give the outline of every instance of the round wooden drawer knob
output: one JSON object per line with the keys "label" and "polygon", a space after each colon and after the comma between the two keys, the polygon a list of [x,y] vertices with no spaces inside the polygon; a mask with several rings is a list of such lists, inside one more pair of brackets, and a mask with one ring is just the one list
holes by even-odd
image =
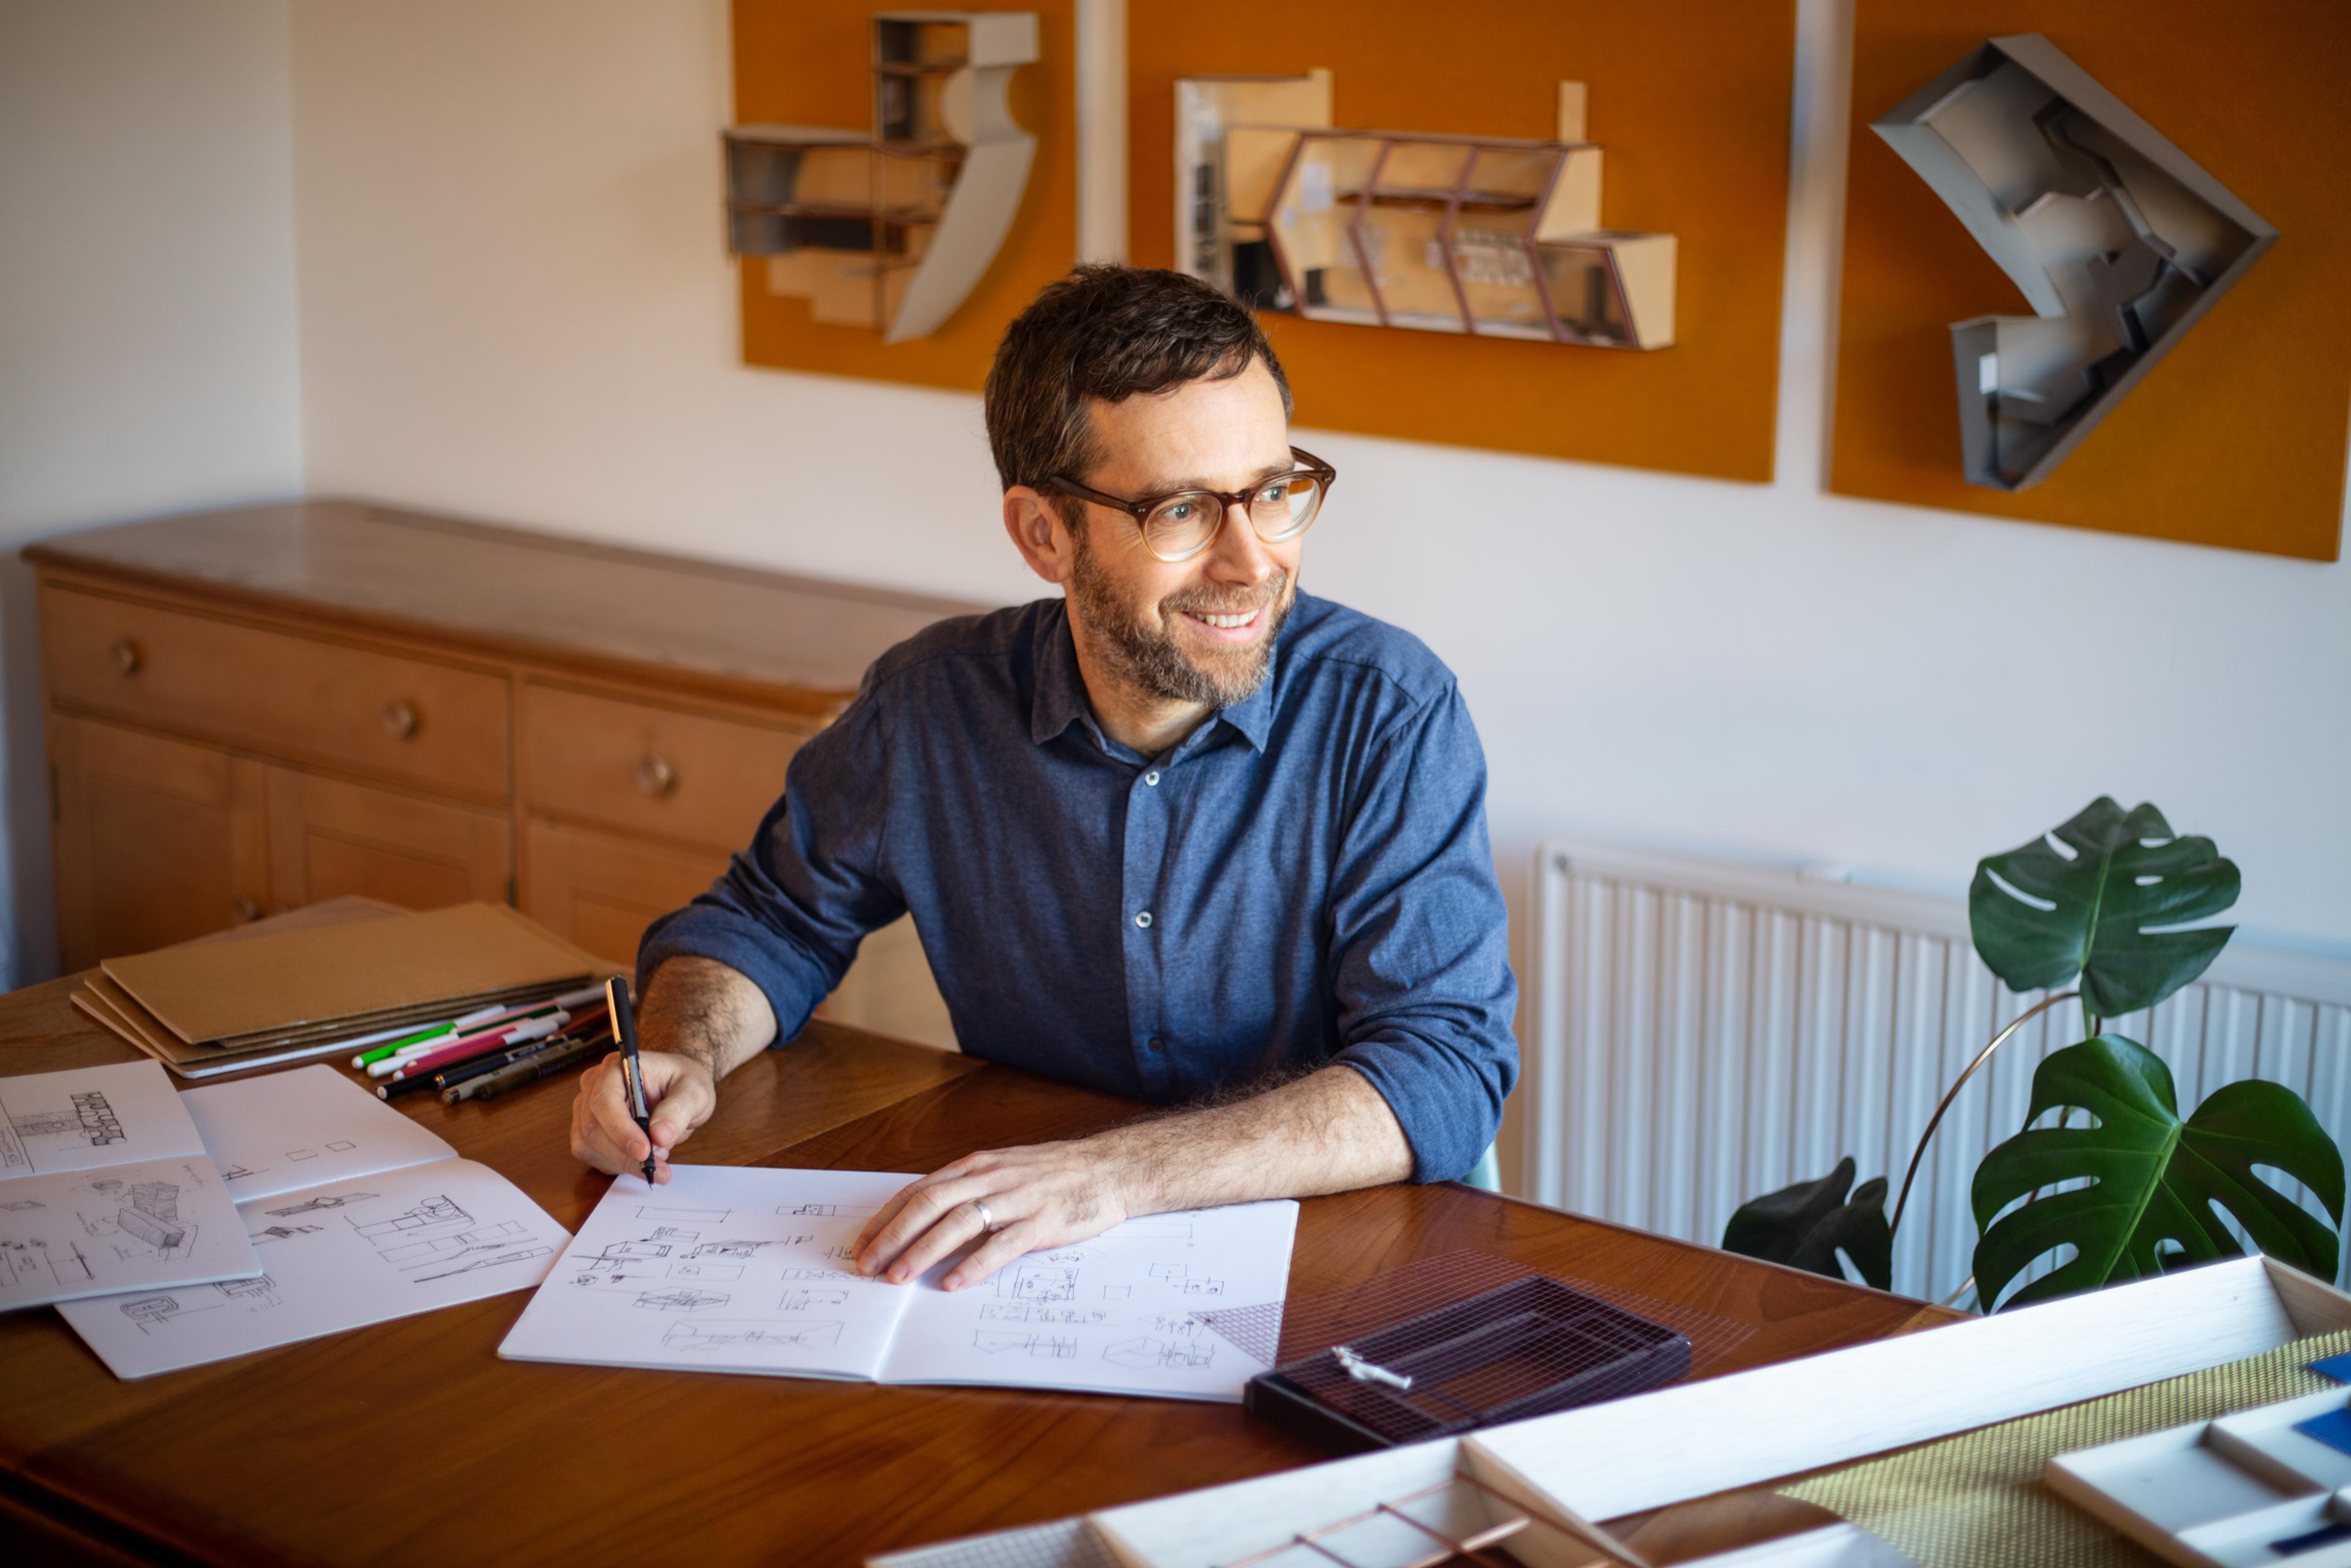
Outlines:
{"label": "round wooden drawer knob", "polygon": [[230,900],[229,908],[233,917],[238,924],[250,923],[260,918],[263,912],[260,904],[249,894],[239,894]]}
{"label": "round wooden drawer knob", "polygon": [[137,644],[126,637],[113,642],[110,649],[110,658],[120,674],[127,676],[136,674],[141,666],[142,655]]}
{"label": "round wooden drawer knob", "polygon": [[636,784],[643,793],[656,799],[665,797],[674,790],[676,779],[674,768],[669,760],[656,754],[647,754],[637,762],[634,772]]}
{"label": "round wooden drawer knob", "polygon": [[381,724],[386,734],[394,739],[407,739],[416,733],[419,724],[418,715],[413,704],[402,699],[394,699],[386,703],[381,711]]}

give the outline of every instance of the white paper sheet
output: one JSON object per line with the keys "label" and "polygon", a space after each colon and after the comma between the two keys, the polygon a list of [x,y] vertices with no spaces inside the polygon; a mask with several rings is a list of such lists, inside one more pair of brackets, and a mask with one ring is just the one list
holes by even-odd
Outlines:
{"label": "white paper sheet", "polygon": [[[506,1178],[486,1166],[454,1157],[244,1203],[235,1210],[266,1269],[262,1279],[68,1302],[59,1312],[117,1375],[133,1379],[536,1285],[568,1239],[567,1233]],[[226,1093],[270,1081],[221,1087]]]}
{"label": "white paper sheet", "polygon": [[203,1156],[204,1145],[162,1068],[152,1060],[99,1067],[0,1078],[0,1179],[84,1170],[165,1158]]}
{"label": "white paper sheet", "polygon": [[501,1346],[507,1358],[630,1366],[871,1378],[878,1372],[894,1326],[915,1291],[852,1273],[848,1249],[867,1217],[914,1177],[897,1175],[674,1165],[669,1184],[653,1187],[632,1173],[619,1176]]}
{"label": "white paper sheet", "polygon": [[952,1293],[923,1288],[898,1329],[880,1380],[897,1383],[1000,1384],[1160,1396],[1238,1401],[1249,1378],[1268,1370],[1192,1314],[1196,1310],[1261,1305],[1285,1300],[1298,1205],[1286,1200],[1154,1216],[1130,1221],[1090,1241],[1027,1256],[977,1286]]}
{"label": "white paper sheet", "polygon": [[0,1310],[154,1286],[251,1278],[260,1270],[219,1176],[208,1163],[197,1129],[159,1063],[144,1061],[0,1079]]}
{"label": "white paper sheet", "polygon": [[329,1065],[319,1064],[233,1083],[193,1088],[179,1096],[237,1204],[339,1182],[350,1177],[456,1157],[452,1146]]}
{"label": "white paper sheet", "polygon": [[0,1310],[152,1287],[250,1278],[261,1268],[216,1171],[200,1155],[23,1177],[0,1184]]}
{"label": "white paper sheet", "polygon": [[946,1263],[914,1284],[895,1287],[853,1274],[849,1249],[866,1218],[914,1176],[684,1166],[659,1188],[632,1175],[618,1177],[499,1350],[507,1358],[644,1367],[1066,1388],[1232,1401],[1260,1366],[1190,1314],[1195,1308],[1268,1304],[1284,1298],[1298,1206],[1285,1201],[1148,1218],[1078,1246],[1029,1256],[982,1285],[949,1295],[935,1287]]}

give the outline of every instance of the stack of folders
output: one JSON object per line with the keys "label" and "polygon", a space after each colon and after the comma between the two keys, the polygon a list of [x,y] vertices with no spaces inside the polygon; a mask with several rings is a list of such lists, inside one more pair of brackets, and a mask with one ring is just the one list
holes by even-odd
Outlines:
{"label": "stack of folders", "polygon": [[610,967],[507,908],[477,903],[413,914],[371,904],[328,923],[300,923],[229,941],[201,942],[102,962],[73,997],[75,1006],[183,1077],[193,1079],[342,1052],[409,1035],[420,1027],[486,1009],[537,1002],[590,984]]}

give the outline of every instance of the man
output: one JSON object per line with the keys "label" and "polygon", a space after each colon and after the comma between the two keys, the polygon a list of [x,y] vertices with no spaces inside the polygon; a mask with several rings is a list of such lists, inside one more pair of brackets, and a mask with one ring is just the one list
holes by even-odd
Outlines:
{"label": "man", "polygon": [[[1504,919],[1485,825],[1483,755],[1450,673],[1411,636],[1297,590],[1305,528],[1316,519],[1333,471],[1288,444],[1289,389],[1270,346],[1246,310],[1203,282],[1169,272],[1090,266],[1047,287],[1004,336],[984,396],[1007,532],[1029,566],[1065,597],[938,624],[882,656],[841,718],[796,754],[782,799],[710,892],[649,927],[639,956],[652,1156],[664,1165],[716,1107],[718,1081],[762,1049],[794,1037],[872,931],[910,909],[965,1052],[1182,1110],[1069,1142],[973,1153],[902,1190],[857,1239],[858,1270],[904,1282],[972,1248],[940,1281],[962,1289],[1029,1251],[1085,1239],[1134,1215],[1464,1175],[1489,1144],[1517,1070]],[[574,1154],[606,1172],[639,1168],[648,1153],[610,1062],[584,1077],[573,1114]],[[1462,518],[1430,517],[1429,549],[1447,549]]]}

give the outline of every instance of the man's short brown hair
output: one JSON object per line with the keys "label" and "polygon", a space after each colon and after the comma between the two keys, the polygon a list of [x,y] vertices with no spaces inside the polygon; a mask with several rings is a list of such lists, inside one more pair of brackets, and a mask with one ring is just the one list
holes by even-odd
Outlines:
{"label": "man's short brown hair", "polygon": [[1248,309],[1207,283],[1176,271],[1086,264],[1047,287],[1007,329],[994,358],[984,392],[986,427],[1003,487],[1039,486],[1058,475],[1080,479],[1099,462],[1087,412],[1091,400],[1115,403],[1135,395],[1165,392],[1192,381],[1236,377],[1261,359],[1280,390],[1286,415],[1292,404],[1286,377],[1264,333]]}

